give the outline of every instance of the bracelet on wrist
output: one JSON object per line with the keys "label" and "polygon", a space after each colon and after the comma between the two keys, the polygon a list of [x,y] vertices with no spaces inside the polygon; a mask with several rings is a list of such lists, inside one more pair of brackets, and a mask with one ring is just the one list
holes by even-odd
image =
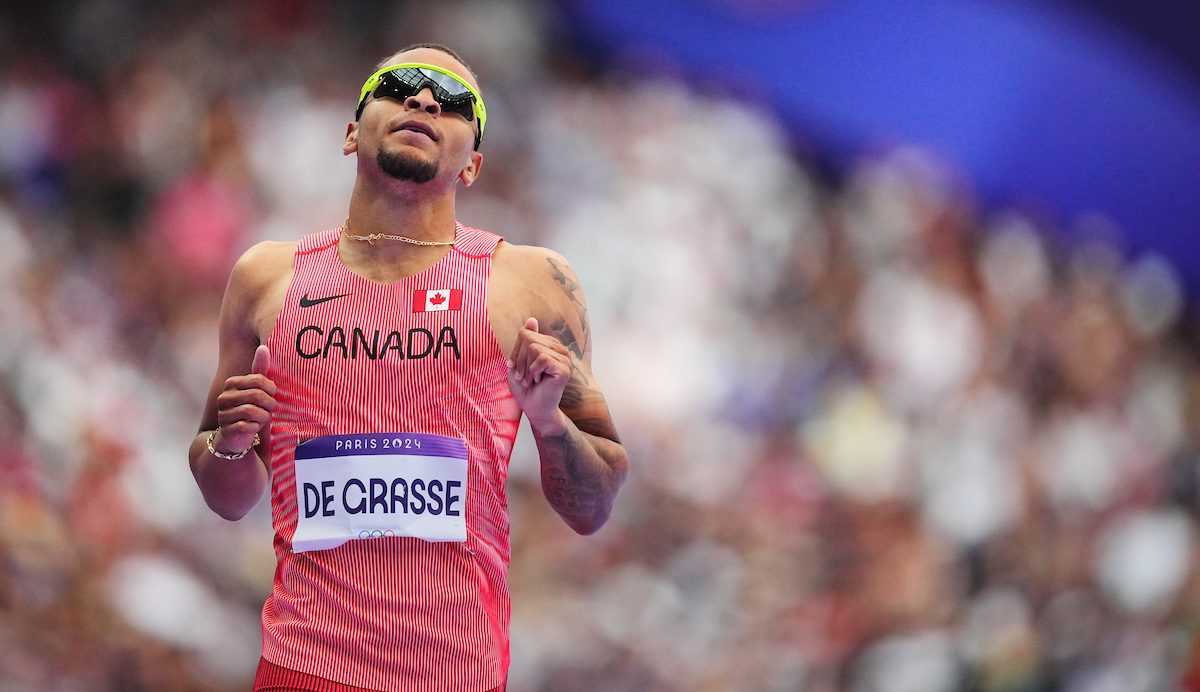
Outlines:
{"label": "bracelet on wrist", "polygon": [[208,435],[206,441],[207,451],[212,455],[218,458],[226,460],[237,460],[243,457],[255,446],[259,445],[261,441],[258,433],[255,433],[252,443],[250,447],[238,453],[229,454],[217,450],[214,445],[214,440],[218,430],[213,430]]}

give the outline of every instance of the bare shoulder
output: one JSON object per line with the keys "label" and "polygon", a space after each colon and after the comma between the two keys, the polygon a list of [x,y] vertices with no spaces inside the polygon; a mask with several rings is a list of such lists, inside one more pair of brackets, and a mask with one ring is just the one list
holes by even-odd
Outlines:
{"label": "bare shoulder", "polygon": [[531,281],[548,280],[548,268],[556,265],[570,270],[569,264],[565,257],[556,251],[544,247],[531,245],[520,245],[503,242],[497,246],[493,259],[493,269],[512,273],[522,276]]}
{"label": "bare shoulder", "polygon": [[227,306],[239,322],[254,332],[260,342],[265,342],[269,336],[282,304],[293,269],[293,261],[297,241],[262,241],[250,247],[238,259],[231,272],[225,299]]}
{"label": "bare shoulder", "polygon": [[291,271],[294,255],[297,245],[297,241],[261,241],[247,249],[236,262],[231,273],[231,284],[235,283],[242,287],[250,289],[272,283],[282,275]]}
{"label": "bare shoulder", "polygon": [[497,247],[493,262],[493,287],[498,295],[489,298],[489,308],[499,312],[511,323],[521,324],[529,316],[537,318],[544,333],[553,333],[581,359],[587,358],[590,348],[589,331],[585,298],[577,276],[565,257],[559,253],[544,247],[503,243]]}
{"label": "bare shoulder", "polygon": [[561,309],[567,306],[559,304],[565,301],[578,306],[583,303],[582,289],[579,285],[577,275],[566,258],[558,252],[544,247],[528,245],[516,245],[505,242],[498,246],[493,258],[493,275],[504,292],[531,299],[536,303],[548,303]]}
{"label": "bare shoulder", "polygon": [[[566,259],[559,253],[544,247],[501,242],[493,254],[492,268],[488,294],[488,309],[494,331],[502,347],[506,352],[514,342],[520,327],[528,317],[535,317],[545,330],[562,330],[569,324],[577,335],[584,331],[583,298],[574,273]],[[582,357],[585,352],[586,339],[563,338],[565,342]]]}

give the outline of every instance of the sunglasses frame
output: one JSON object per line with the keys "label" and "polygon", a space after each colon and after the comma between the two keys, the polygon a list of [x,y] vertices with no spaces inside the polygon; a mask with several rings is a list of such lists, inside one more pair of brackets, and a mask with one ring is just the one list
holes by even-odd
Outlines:
{"label": "sunglasses frame", "polygon": [[476,141],[476,149],[483,136],[487,118],[487,111],[481,94],[461,76],[448,69],[427,63],[409,62],[389,65],[381,68],[374,72],[365,82],[360,91],[356,119],[361,116],[361,110],[365,105],[367,97],[378,87],[385,74],[396,70],[410,68],[432,70],[450,77],[464,86],[474,99],[473,106],[473,112],[479,126],[479,131]]}

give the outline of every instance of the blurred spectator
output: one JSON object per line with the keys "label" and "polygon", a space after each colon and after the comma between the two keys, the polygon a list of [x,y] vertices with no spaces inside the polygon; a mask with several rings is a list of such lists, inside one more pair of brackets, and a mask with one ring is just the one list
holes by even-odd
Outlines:
{"label": "blurred spectator", "polygon": [[541,500],[534,448],[526,430],[512,461],[514,641],[511,690],[978,692],[1200,690],[1200,560],[1194,511],[1200,508],[1200,373],[1184,296],[1169,262],[1154,255],[1124,259],[1105,246],[1054,247],[1018,212],[979,216],[965,184],[918,152],[903,149],[828,181],[794,158],[777,122],[744,104],[697,94],[676,83],[586,76],[565,47],[551,45],[553,15],[538,3],[453,2],[435,11],[374,5],[264,2],[168,6],[53,3],[25,14],[27,35],[58,29],[27,54],[4,51],[0,71],[0,283],[14,299],[0,303],[0,470],[0,690],[244,690],[259,655],[258,614],[274,569],[267,501],[241,523],[225,524],[202,506],[184,457],[215,364],[218,301],[233,259],[259,238],[294,238],[341,222],[354,163],[339,152],[360,79],[379,56],[410,40],[447,40],[477,66],[493,112],[482,179],[461,201],[463,221],[564,252],[589,294],[596,363],[636,468],[606,530],[586,540],[573,535]]}

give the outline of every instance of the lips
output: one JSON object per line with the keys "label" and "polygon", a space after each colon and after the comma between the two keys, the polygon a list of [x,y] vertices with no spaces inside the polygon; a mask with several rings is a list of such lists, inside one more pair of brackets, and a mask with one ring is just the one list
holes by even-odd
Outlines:
{"label": "lips", "polygon": [[421,133],[425,135],[435,142],[439,140],[439,137],[434,129],[430,126],[420,121],[412,120],[402,123],[393,129],[392,132],[407,130]]}

